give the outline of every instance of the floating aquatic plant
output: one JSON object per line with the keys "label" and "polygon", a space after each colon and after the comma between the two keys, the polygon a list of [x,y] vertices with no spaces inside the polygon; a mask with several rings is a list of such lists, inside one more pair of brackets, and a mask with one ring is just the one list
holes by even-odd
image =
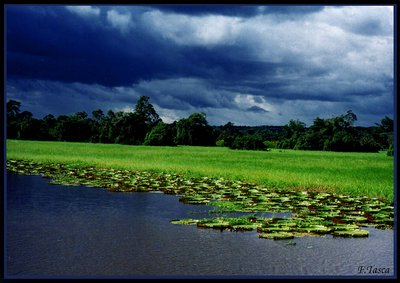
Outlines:
{"label": "floating aquatic plant", "polygon": [[[394,217],[394,204],[375,198],[346,196],[342,194],[290,191],[279,189],[273,190],[262,186],[241,181],[207,177],[189,178],[179,174],[115,169],[55,163],[39,163],[27,160],[7,160],[6,168],[10,173],[38,175],[51,179],[49,183],[67,185],[81,185],[104,188],[114,192],[141,192],[160,191],[166,194],[180,195],[180,202],[187,204],[212,205],[216,208],[214,213],[219,214],[231,212],[252,213],[252,215],[238,218],[217,217],[204,219],[175,219],[170,222],[174,224],[195,225],[201,228],[210,228],[224,230],[240,231],[257,230],[260,238],[274,239],[331,234],[338,237],[368,237],[368,231],[359,229],[363,227],[373,227],[381,229],[393,229]],[[253,213],[265,213],[268,212],[291,212],[291,218],[277,218],[255,217]]]}
{"label": "floating aquatic plant", "polygon": [[351,229],[349,230],[341,230],[335,231],[333,232],[333,236],[344,237],[367,237],[369,234],[369,232],[365,230],[355,229]]}
{"label": "floating aquatic plant", "polygon": [[170,223],[173,224],[189,225],[193,225],[197,224],[200,220],[196,219],[177,219],[175,220],[171,220]]}
{"label": "floating aquatic plant", "polygon": [[293,233],[285,232],[276,232],[272,233],[263,233],[259,234],[259,238],[263,238],[277,240],[281,240],[292,239],[294,238],[294,234]]}

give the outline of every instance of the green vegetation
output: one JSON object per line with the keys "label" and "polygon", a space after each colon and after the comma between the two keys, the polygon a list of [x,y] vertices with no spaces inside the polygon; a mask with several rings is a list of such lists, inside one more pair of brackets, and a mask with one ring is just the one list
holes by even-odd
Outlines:
{"label": "green vegetation", "polygon": [[[260,238],[275,239],[288,239],[296,237],[331,234],[341,237],[368,237],[368,231],[360,230],[359,227],[374,227],[382,229],[388,229],[393,228],[394,220],[394,207],[389,202],[375,198],[361,197],[354,197],[342,194],[274,189],[238,180],[234,181],[222,178],[199,177],[195,178],[176,174],[116,169],[49,162],[42,163],[26,160],[19,160],[9,159],[6,164],[8,172],[23,174],[38,174],[51,179],[50,183],[68,185],[84,185],[92,187],[102,187],[114,192],[139,192],[160,191],[166,194],[175,194],[180,196],[179,200],[183,203],[214,206],[216,208],[209,212],[217,217],[198,219],[177,219],[171,220],[171,224],[196,225],[200,228],[207,228],[223,230],[242,231],[257,230]],[[267,218],[256,214],[265,212],[286,212],[291,214],[292,218]],[[240,217],[229,217],[223,216],[238,212],[248,214]]]}
{"label": "green vegetation", "polygon": [[378,127],[373,128],[368,131],[360,131],[352,125],[358,118],[350,109],[347,114],[327,119],[316,118],[311,126],[308,129],[303,122],[291,120],[283,129],[283,135],[277,145],[280,148],[292,149],[313,150],[348,152],[376,152],[381,149],[388,149],[393,142],[393,120],[386,116],[382,119],[380,124],[376,124]]}
{"label": "green vegetation", "polygon": [[331,192],[347,194],[354,196],[380,197],[393,202],[394,192],[394,160],[383,152],[377,153],[347,153],[272,149],[268,151],[253,151],[237,150],[233,151],[224,147],[191,147],[187,146],[167,147],[132,146],[109,144],[76,143],[68,142],[50,142],[7,140],[6,147],[7,159],[22,160],[30,160],[42,163],[58,163],[102,168],[162,172],[174,174],[181,174],[187,177],[207,177],[224,178],[230,180],[238,180],[253,183],[272,189],[279,189],[305,191]]}
{"label": "green vegetation", "polygon": [[[311,128],[306,128],[304,123],[292,120],[284,127],[267,128],[261,127],[236,127],[230,122],[223,126],[215,127],[209,126],[204,113],[196,113],[171,124],[163,123],[146,96],[142,96],[136,104],[135,111],[130,113],[108,111],[106,116],[100,109],[92,112],[93,118],[89,118],[85,112],[79,112],[69,116],[45,116],[42,120],[34,119],[29,111],[19,111],[20,103],[11,99],[7,104],[7,133],[9,138],[6,143],[7,171],[20,174],[37,174],[51,179],[50,183],[68,185],[82,185],[105,188],[114,192],[138,192],[159,191],[180,196],[179,201],[185,204],[210,205],[215,209],[210,212],[217,216],[201,219],[172,219],[171,224],[192,225],[202,228],[237,231],[257,230],[259,238],[278,240],[306,236],[318,236],[330,234],[336,237],[368,237],[369,233],[360,227],[393,228],[394,219],[393,120],[386,117],[375,127],[360,130],[352,127],[357,115],[348,110],[347,114],[327,119],[316,118]],[[267,212],[291,212],[291,218],[266,218],[256,214]],[[238,212],[248,214],[240,217],[226,217],[226,214]]]}
{"label": "green vegetation", "polygon": [[324,119],[318,117],[314,119],[313,125],[307,128],[304,122],[292,119],[286,126],[262,126],[256,127],[236,126],[230,122],[222,126],[212,126],[208,124],[205,113],[194,113],[170,124],[165,124],[161,119],[150,102],[150,97],[142,96],[137,100],[134,112],[114,112],[110,109],[106,114],[100,109],[93,111],[90,118],[86,112],[78,112],[68,116],[62,115],[56,118],[51,114],[46,115],[43,119],[35,119],[30,111],[20,111],[21,103],[12,99],[7,102],[7,139],[61,141],[163,146],[187,145],[194,146],[224,146],[232,149],[247,150],[266,150],[270,147],[285,149],[316,150],[346,152],[375,152],[389,150],[387,154],[393,156],[393,140],[394,125],[393,120],[386,116],[380,123],[372,127],[354,127],[353,123],[358,119],[350,109],[346,114],[335,117]]}

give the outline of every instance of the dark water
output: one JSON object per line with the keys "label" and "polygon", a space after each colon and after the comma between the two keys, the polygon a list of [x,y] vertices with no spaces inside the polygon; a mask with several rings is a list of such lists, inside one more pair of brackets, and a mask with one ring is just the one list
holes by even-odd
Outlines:
{"label": "dark water", "polygon": [[[47,184],[47,180],[37,176],[30,176],[7,174],[7,201],[5,223],[5,278],[38,277],[145,277],[191,276],[198,277],[255,277],[291,276],[295,277],[312,276],[377,276],[369,272],[368,266],[375,268],[382,268],[390,273],[377,275],[391,278],[394,274],[394,230],[369,229],[370,237],[361,239],[351,239],[333,238],[333,236],[294,238],[295,245],[288,245],[289,241],[274,241],[258,238],[257,232],[233,232],[208,229],[199,229],[194,226],[173,225],[168,222],[176,218],[202,217],[207,215],[208,206],[186,205],[178,202],[178,197],[159,193],[114,193],[101,189],[52,185]],[[359,273],[359,266],[363,266],[366,273]]]}

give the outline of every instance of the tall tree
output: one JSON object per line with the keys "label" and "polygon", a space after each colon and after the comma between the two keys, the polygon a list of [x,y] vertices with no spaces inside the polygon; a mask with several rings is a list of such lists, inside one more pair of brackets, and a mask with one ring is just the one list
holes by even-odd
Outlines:
{"label": "tall tree", "polygon": [[151,131],[147,133],[145,139],[144,144],[146,145],[167,146],[172,146],[176,145],[174,140],[175,134],[175,128],[173,124],[171,125],[166,124],[161,121],[154,127],[153,127]]}
{"label": "tall tree", "polygon": [[104,126],[105,118],[104,112],[100,109],[98,109],[93,111],[92,112],[92,117],[93,117],[91,121],[92,131],[92,136],[90,137],[90,141],[93,142],[101,142],[101,134],[103,126]]}
{"label": "tall tree", "polygon": [[42,118],[41,130],[43,137],[44,140],[55,140],[57,139],[56,135],[56,131],[55,129],[57,121],[53,114],[49,114],[45,116]]}
{"label": "tall tree", "polygon": [[201,113],[196,112],[192,114],[187,118],[184,118],[178,121],[176,125],[177,130],[176,139],[175,139],[177,144],[186,145],[197,145],[206,146],[215,145],[215,140],[213,131],[212,127],[208,125],[206,118],[206,113]]}
{"label": "tall tree", "polygon": [[290,120],[288,124],[284,126],[283,131],[283,139],[278,143],[278,147],[281,148],[288,148],[293,149],[300,138],[306,130],[306,126],[304,122],[302,122],[299,120]]}
{"label": "tall tree", "polygon": [[125,121],[130,125],[126,125],[130,133],[135,136],[128,138],[132,144],[143,144],[146,134],[151,131],[151,130],[157,123],[161,121],[160,117],[156,112],[153,106],[149,101],[150,98],[147,96],[141,96],[136,103],[134,115],[130,115],[126,117],[129,121]]}
{"label": "tall tree", "polygon": [[151,99],[147,96],[141,96],[137,102],[135,108],[135,112],[139,118],[145,122],[145,124],[151,127],[156,125],[161,120],[159,116],[156,112],[152,104],[148,101]]}
{"label": "tall tree", "polygon": [[220,130],[219,135],[217,139],[219,143],[223,145],[228,147],[232,146],[236,136],[238,135],[238,131],[235,128],[233,123],[231,121],[220,127]]}
{"label": "tall tree", "polygon": [[16,118],[20,112],[21,102],[14,100],[10,99],[6,104],[7,118],[10,119]]}
{"label": "tall tree", "polygon": [[377,127],[376,132],[374,136],[374,138],[380,145],[382,150],[386,150],[391,146],[393,149],[394,145],[394,122],[390,117],[386,116],[382,119],[381,119],[380,123],[376,123]]}
{"label": "tall tree", "polygon": [[390,117],[386,116],[385,117],[381,119],[380,123],[376,123],[376,124],[381,132],[393,132],[394,130],[394,121]]}
{"label": "tall tree", "polygon": [[7,127],[7,138],[12,139],[13,139],[17,138],[18,126],[18,122],[17,118],[19,113],[20,113],[21,102],[13,100],[9,100],[6,104],[6,115],[7,119],[6,123]]}

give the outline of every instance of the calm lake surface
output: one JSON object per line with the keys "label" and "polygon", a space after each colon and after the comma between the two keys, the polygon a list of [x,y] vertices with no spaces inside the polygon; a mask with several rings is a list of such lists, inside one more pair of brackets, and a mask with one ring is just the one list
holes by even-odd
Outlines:
{"label": "calm lake surface", "polygon": [[[368,229],[370,233],[369,237],[360,239],[334,238],[332,236],[295,238],[296,245],[288,245],[289,241],[276,241],[258,238],[257,232],[233,232],[208,229],[199,229],[195,226],[173,225],[168,221],[178,218],[202,218],[207,216],[212,207],[200,205],[186,205],[179,202],[179,197],[160,193],[113,193],[103,189],[71,186],[49,185],[47,179],[37,176],[7,174],[7,187],[5,219],[5,278],[84,277],[230,277],[302,277],[306,276],[331,277],[351,276],[356,277],[369,276],[394,277],[394,230]],[[367,272],[376,268],[383,268],[390,273],[376,274]]]}

